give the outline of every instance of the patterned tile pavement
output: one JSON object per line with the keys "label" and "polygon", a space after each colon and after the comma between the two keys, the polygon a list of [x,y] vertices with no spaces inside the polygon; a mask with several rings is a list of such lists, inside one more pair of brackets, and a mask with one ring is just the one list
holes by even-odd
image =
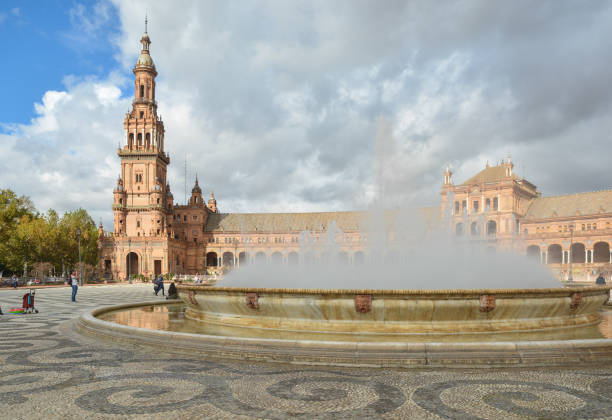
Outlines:
{"label": "patterned tile pavement", "polygon": [[[142,348],[120,346],[84,337],[74,331],[73,321],[82,312],[98,306],[154,299],[151,286],[137,285],[80,287],[76,303],[70,303],[70,287],[38,290],[36,298],[39,314],[0,316],[0,419],[158,418],[163,419],[220,418],[265,418],[274,419],[297,418],[381,418],[438,419],[612,418],[612,366],[539,369],[472,369],[393,370],[294,366],[235,362],[179,357]],[[25,290],[0,289],[0,306],[6,313],[10,307],[18,306]]]}

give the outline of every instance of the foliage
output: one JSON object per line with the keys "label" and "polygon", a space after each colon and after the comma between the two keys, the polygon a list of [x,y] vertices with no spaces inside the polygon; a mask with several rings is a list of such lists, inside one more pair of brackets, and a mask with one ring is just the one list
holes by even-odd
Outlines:
{"label": "foliage", "polygon": [[23,196],[19,198],[12,190],[0,190],[0,271],[5,270],[5,274],[23,272],[24,262],[30,267],[47,263],[54,267],[56,273],[61,274],[63,269],[67,272],[73,269],[78,271],[79,253],[79,233],[80,229],[81,255],[82,261],[90,267],[93,275],[93,267],[97,265],[97,244],[98,232],[93,220],[84,209],[67,212],[60,217],[57,212],[51,209],[45,214],[38,213],[28,198]]}

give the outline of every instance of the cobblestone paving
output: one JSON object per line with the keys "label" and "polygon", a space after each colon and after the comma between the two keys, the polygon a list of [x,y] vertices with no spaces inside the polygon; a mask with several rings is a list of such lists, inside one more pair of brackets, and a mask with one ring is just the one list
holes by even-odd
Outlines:
{"label": "cobblestone paving", "polygon": [[[74,331],[73,321],[81,312],[98,306],[154,299],[150,285],[124,286],[80,287],[76,303],[70,303],[70,288],[41,289],[37,292],[36,301],[40,313],[29,315],[6,315],[0,317],[0,419],[141,418],[185,419],[196,418],[390,418],[435,419],[612,418],[612,366],[567,369],[399,370],[312,367],[218,361],[173,356],[134,347],[123,347],[83,337]],[[10,307],[19,306],[24,290],[1,289],[0,306],[6,313]]]}

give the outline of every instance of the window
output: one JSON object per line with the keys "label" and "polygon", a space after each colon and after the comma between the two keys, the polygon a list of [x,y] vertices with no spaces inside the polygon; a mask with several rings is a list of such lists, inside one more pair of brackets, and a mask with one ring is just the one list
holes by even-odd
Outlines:
{"label": "window", "polygon": [[467,202],[468,201],[464,200],[462,202],[462,210],[465,210],[467,206]]}
{"label": "window", "polygon": [[196,216],[195,214],[193,217],[193,220],[197,220],[198,218],[197,214]]}
{"label": "window", "polygon": [[140,97],[143,98],[144,98],[144,85],[140,85]]}
{"label": "window", "polygon": [[455,213],[459,213],[460,207],[460,205],[458,201],[455,201]]}
{"label": "window", "polygon": [[493,199],[493,210],[496,211],[498,210],[498,199],[497,197]]}
{"label": "window", "polygon": [[473,201],[473,210],[474,212],[478,212],[479,208],[479,202],[477,201]]}
{"label": "window", "polygon": [[136,183],[142,183],[143,181],[143,174],[141,173],[136,173],[135,176]]}
{"label": "window", "polygon": [[140,221],[137,221],[136,226],[136,227],[140,227],[141,226]]}
{"label": "window", "polygon": [[122,198],[119,199],[119,204],[122,204]]}
{"label": "window", "polygon": [[184,215],[183,218],[184,221],[187,221],[187,215]]}
{"label": "window", "polygon": [[581,228],[582,231],[586,230],[586,228],[585,224],[583,224],[582,223]]}
{"label": "window", "polygon": [[140,111],[139,116],[141,119],[144,117],[144,111]]}
{"label": "window", "polygon": [[485,208],[489,209],[491,205],[491,201],[490,198],[487,198],[485,202]]}
{"label": "window", "polygon": [[597,230],[597,225],[595,222],[592,226],[593,230]]}
{"label": "window", "polygon": [[591,223],[587,224],[587,230],[591,230],[591,224],[589,224]]}

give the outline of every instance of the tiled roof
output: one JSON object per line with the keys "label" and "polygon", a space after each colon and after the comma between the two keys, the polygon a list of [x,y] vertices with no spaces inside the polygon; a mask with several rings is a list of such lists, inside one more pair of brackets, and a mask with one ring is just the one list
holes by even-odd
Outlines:
{"label": "tiled roof", "polygon": [[367,212],[328,212],[306,213],[231,213],[209,214],[206,226],[206,231],[221,232],[251,232],[256,231],[265,232],[302,231],[306,230],[315,231],[326,229],[329,223],[335,221],[338,228],[344,231],[357,230],[361,228]]}
{"label": "tiled roof", "polygon": [[527,212],[526,216],[527,220],[532,219],[542,219],[556,217],[565,217],[579,215],[590,215],[602,213],[612,213],[612,190],[606,190],[604,191],[599,191],[549,197],[538,198],[533,201]]}
{"label": "tiled roof", "polygon": [[[285,232],[318,231],[327,229],[328,224],[335,221],[337,227],[343,231],[367,230],[368,216],[376,217],[377,215],[364,211],[348,211],[344,212],[283,213],[229,213],[209,214],[206,226],[206,232]],[[440,217],[440,207],[418,209],[426,223],[430,223]],[[384,216],[386,225],[393,224],[398,211],[387,211]]]}
{"label": "tiled roof", "polygon": [[[460,185],[470,185],[480,183],[485,183],[496,182],[500,181],[505,178],[504,166],[493,166],[487,167],[483,170],[474,176]],[[512,177],[514,179],[519,179],[513,172]]]}

